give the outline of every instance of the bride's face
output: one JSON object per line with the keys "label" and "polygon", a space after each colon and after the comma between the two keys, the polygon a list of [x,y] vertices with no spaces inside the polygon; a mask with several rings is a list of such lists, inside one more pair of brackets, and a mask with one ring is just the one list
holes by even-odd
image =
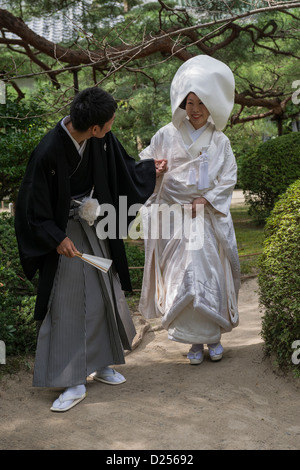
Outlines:
{"label": "bride's face", "polygon": [[189,93],[186,103],[186,108],[187,115],[191,123],[195,129],[198,129],[205,125],[207,121],[209,116],[209,112],[205,106],[197,96],[193,93]]}

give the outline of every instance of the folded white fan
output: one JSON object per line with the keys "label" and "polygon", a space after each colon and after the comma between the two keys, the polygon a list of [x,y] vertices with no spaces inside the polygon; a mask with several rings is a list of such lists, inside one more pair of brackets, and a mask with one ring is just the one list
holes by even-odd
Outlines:
{"label": "folded white fan", "polygon": [[80,258],[84,261],[92,265],[98,269],[106,273],[109,269],[112,263],[112,260],[91,255],[77,252],[75,255]]}

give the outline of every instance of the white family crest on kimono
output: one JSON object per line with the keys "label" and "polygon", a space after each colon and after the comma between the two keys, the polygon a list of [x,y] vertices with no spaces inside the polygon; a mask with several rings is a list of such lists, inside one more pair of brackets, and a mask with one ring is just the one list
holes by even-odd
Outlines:
{"label": "white family crest on kimono", "polygon": [[[152,158],[157,159],[166,158],[168,162],[168,171],[157,182],[155,191],[140,211],[144,227],[151,225],[151,205],[156,204],[178,205],[182,207],[191,203],[195,198],[204,197],[210,204],[204,205],[203,230],[203,243],[195,250],[189,249],[188,238],[193,236],[198,229],[197,224],[198,214],[192,219],[190,235],[183,231],[182,239],[175,238],[176,228],[171,224],[171,234],[169,238],[145,238],[145,255],[144,276],[139,309],[146,318],[161,317],[164,328],[168,330],[170,339],[189,344],[209,344],[219,342],[221,333],[230,331],[239,323],[238,306],[238,293],[240,285],[240,269],[234,229],[230,211],[232,192],[236,182],[237,166],[228,138],[219,130],[225,125],[233,105],[234,81],[230,69],[215,59],[200,56],[187,61],[177,72],[171,85],[172,122],[160,129],[153,137],[150,144],[140,155],[141,159]],[[195,93],[203,103],[207,102],[213,110],[209,109],[211,117],[207,124],[197,131],[188,121],[185,110],[179,108],[180,103],[191,92]],[[217,73],[212,79],[208,92],[203,90],[216,70],[223,70],[225,66],[225,91],[216,91],[213,97],[211,87],[216,87],[222,77]],[[199,77],[199,63],[201,73],[207,68],[205,77]],[[191,61],[191,69],[187,64]],[[218,124],[217,128],[214,119]]]}

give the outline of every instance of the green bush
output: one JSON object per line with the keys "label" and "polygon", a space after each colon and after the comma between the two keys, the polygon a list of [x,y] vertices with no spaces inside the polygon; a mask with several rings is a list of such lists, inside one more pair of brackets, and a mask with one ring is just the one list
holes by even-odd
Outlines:
{"label": "green bush", "polygon": [[[0,104],[0,112],[2,116],[0,127],[0,153],[1,157],[0,176],[0,201],[7,197],[10,201],[15,202],[20,183],[23,177],[30,154],[41,139],[45,133],[45,129],[42,127],[45,120],[41,118],[25,118],[25,116],[39,114],[43,111],[39,107],[39,102],[31,101],[17,102],[8,97],[6,104]],[[19,116],[19,118],[9,118],[9,116]]]}
{"label": "green bush", "polygon": [[265,230],[266,234],[263,252],[259,262],[260,273],[258,278],[260,303],[264,309],[264,315],[262,321],[262,330],[261,334],[265,342],[265,350],[268,355],[274,354],[278,365],[283,368],[293,370],[296,376],[300,377],[300,365],[294,363],[292,359],[294,342],[300,340],[300,217],[300,179],[289,187],[285,194],[280,197],[267,221]]}
{"label": "green bush", "polygon": [[14,229],[14,219],[5,213],[0,215],[0,323],[0,340],[5,341],[7,355],[15,355],[26,352],[31,352],[34,350],[36,337],[35,322],[33,317],[36,289],[36,281],[32,283],[25,279],[20,263]]}
{"label": "green bush", "polygon": [[244,191],[246,203],[250,205],[249,214],[259,222],[264,222],[269,215],[279,197],[288,187],[291,184],[300,177],[300,133],[295,132],[272,139],[264,143],[259,145],[253,153],[246,154],[240,157],[238,161],[239,175],[239,181],[241,186]]}
{"label": "green bush", "polygon": [[143,273],[143,269],[139,269],[139,267],[144,267],[144,254],[143,245],[138,245],[132,242],[126,241],[125,246],[126,254],[128,262],[128,266],[131,268],[138,268],[138,269],[129,269],[130,277],[133,290],[139,291],[142,287]]}

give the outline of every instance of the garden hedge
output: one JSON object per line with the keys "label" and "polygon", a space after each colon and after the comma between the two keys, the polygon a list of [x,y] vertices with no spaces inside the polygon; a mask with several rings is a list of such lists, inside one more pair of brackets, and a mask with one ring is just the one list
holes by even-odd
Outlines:
{"label": "garden hedge", "polygon": [[5,342],[7,355],[16,355],[29,352],[34,350],[36,341],[36,334],[35,323],[33,319],[33,314],[35,301],[36,285],[26,280],[20,264],[14,228],[14,218],[4,212],[0,217],[0,299],[0,340]]}
{"label": "garden hedge", "polygon": [[289,185],[300,178],[300,132],[295,132],[271,139],[261,144],[251,153],[245,154],[240,157],[238,161],[239,173],[238,171],[239,183],[244,192],[246,203],[250,205],[249,213],[260,223],[264,222],[269,215],[280,195],[285,192]]}
{"label": "garden hedge", "polygon": [[279,199],[267,221],[265,230],[266,236],[262,255],[259,261],[260,274],[258,278],[260,303],[264,311],[262,322],[262,336],[265,342],[265,350],[268,355],[275,355],[277,364],[282,368],[291,369],[300,378],[300,350],[297,358],[295,347],[300,344],[300,180],[296,180]]}

